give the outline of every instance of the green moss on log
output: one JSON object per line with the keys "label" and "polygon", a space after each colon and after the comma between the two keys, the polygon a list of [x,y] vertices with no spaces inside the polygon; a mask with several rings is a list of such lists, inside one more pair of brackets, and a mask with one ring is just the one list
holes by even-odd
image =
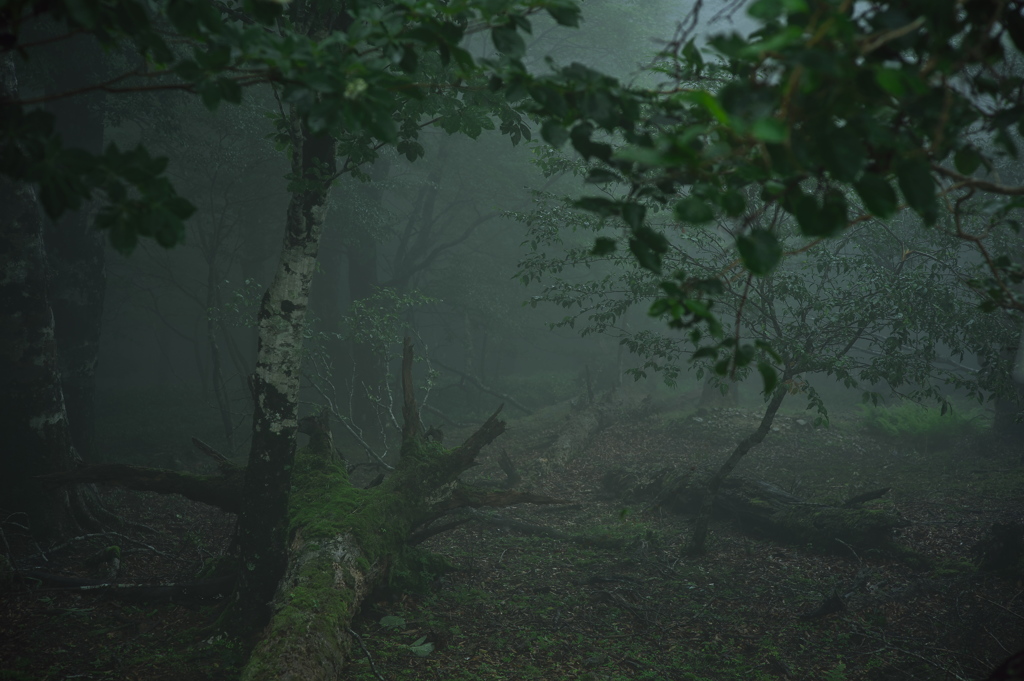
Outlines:
{"label": "green moss on log", "polygon": [[383,485],[370,489],[353,488],[344,469],[326,452],[310,446],[297,452],[292,477],[289,532],[291,546],[288,570],[275,597],[273,618],[241,677],[246,680],[338,678],[349,650],[348,626],[365,596],[392,574],[404,580],[425,581],[425,572],[435,565],[419,551],[405,546],[410,532],[428,511],[428,493],[444,483],[454,469],[447,462],[453,453],[434,443],[425,442],[404,447],[401,467]]}

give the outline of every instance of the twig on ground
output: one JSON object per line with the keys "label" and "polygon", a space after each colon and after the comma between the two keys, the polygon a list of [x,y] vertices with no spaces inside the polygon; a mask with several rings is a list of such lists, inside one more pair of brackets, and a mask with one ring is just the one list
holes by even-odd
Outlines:
{"label": "twig on ground", "polygon": [[385,681],[384,677],[378,672],[373,659],[369,651],[363,642],[362,639],[353,629],[349,628],[348,631],[355,639],[364,653],[371,667],[372,673],[381,681]]}

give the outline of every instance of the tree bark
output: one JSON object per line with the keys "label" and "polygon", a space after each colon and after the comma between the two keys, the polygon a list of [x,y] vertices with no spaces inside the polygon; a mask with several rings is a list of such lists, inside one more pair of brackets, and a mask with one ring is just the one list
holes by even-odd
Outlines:
{"label": "tree bark", "polygon": [[310,287],[327,207],[330,181],[324,180],[336,171],[336,139],[325,135],[317,136],[306,130],[293,110],[291,117],[293,175],[301,186],[293,190],[287,213],[285,235],[276,275],[262,299],[257,319],[258,337],[256,368],[250,380],[254,404],[252,439],[239,521],[240,575],[232,619],[239,633],[250,634],[267,621],[270,601],[287,565],[287,534],[288,504],[294,455],[303,342]]}
{"label": "tree bark", "polygon": [[[55,335],[61,379],[72,441],[79,455],[86,461],[94,461],[95,417],[95,378],[106,289],[105,256],[105,234],[93,228],[90,203],[67,213],[56,221],[44,220],[44,235],[47,258],[52,274],[50,301],[55,321]],[[47,105],[55,117],[56,130],[65,146],[79,148],[94,154],[102,154],[104,138],[103,92],[58,99]],[[70,38],[58,53],[59,66],[54,73],[54,91],[70,92],[84,83],[102,80],[103,52],[96,40],[84,35]]]}
{"label": "tree bark", "polygon": [[[47,256],[43,238],[43,214],[33,189],[0,176],[0,353],[0,431],[3,435],[3,450],[0,456],[0,501],[6,511],[26,513],[32,531],[38,538],[51,538],[92,523],[78,488],[49,489],[44,486],[35,476],[74,467],[80,460],[73,447],[59,372],[53,313],[50,305]],[[17,83],[12,54],[0,55],[0,101],[17,98]]]}

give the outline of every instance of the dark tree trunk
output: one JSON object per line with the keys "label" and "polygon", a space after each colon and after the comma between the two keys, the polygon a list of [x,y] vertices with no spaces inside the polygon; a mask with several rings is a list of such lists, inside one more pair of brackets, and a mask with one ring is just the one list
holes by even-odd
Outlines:
{"label": "dark tree trunk", "polygon": [[788,393],[788,388],[784,383],[790,377],[788,373],[783,376],[783,384],[777,387],[757,429],[738,444],[729,457],[707,482],[703,498],[691,539],[686,548],[687,553],[698,555],[706,553],[706,544],[714,500],[724,481],[733,471],[741,460],[752,448],[761,443],[769,431],[779,408]]}
{"label": "dark tree trunk", "polygon": [[[33,533],[39,537],[54,537],[75,529],[88,517],[78,489],[47,489],[34,476],[73,468],[81,461],[73,449],[58,367],[53,315],[48,296],[48,265],[43,236],[43,214],[34,191],[29,187],[0,176],[0,352],[0,431],[3,435],[3,450],[0,454],[0,501],[7,512],[26,513]],[[0,55],[0,100],[17,97],[17,83],[12,54]]]}
{"label": "dark tree trunk", "polygon": [[[95,377],[106,288],[104,235],[92,227],[91,207],[87,204],[79,210],[67,213],[59,221],[44,221],[46,252],[51,272],[50,301],[55,320],[55,330],[60,372],[72,441],[80,456],[87,461],[94,460],[95,408]],[[102,153],[104,139],[103,92],[57,99],[48,106],[56,119],[56,129],[66,147],[79,148],[94,154]],[[102,70],[103,54],[97,42],[89,36],[80,36],[67,41],[61,51],[59,68],[54,75],[54,91],[65,92],[96,80]]]}

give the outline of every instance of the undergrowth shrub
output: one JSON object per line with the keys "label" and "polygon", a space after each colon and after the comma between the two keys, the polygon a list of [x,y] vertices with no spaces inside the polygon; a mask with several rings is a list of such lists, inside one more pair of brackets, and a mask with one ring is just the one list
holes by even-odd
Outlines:
{"label": "undergrowth shrub", "polygon": [[990,418],[980,409],[961,410],[953,408],[948,409],[944,415],[939,407],[922,405],[911,402],[903,402],[893,405],[859,405],[860,417],[865,428],[873,434],[903,440],[925,440],[933,442],[982,434],[990,424]]}

